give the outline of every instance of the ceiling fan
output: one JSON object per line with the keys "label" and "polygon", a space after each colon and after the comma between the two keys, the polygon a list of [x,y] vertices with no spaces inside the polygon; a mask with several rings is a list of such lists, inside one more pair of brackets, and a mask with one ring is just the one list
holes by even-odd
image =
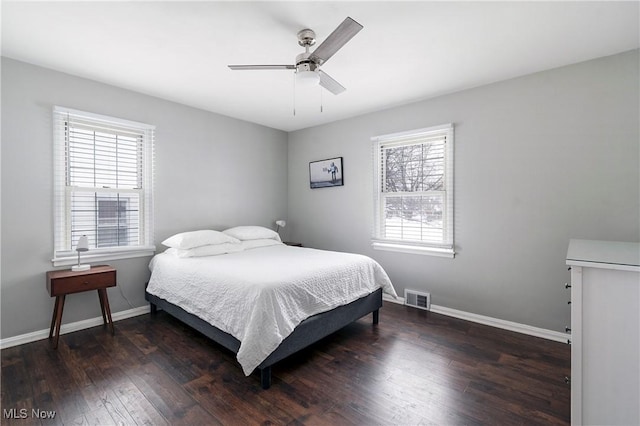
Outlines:
{"label": "ceiling fan", "polygon": [[298,77],[302,79],[314,81],[335,95],[339,94],[346,90],[343,86],[327,74],[320,70],[320,66],[325,63],[341,48],[364,27],[351,18],[347,17],[313,52],[309,52],[309,48],[315,44],[315,32],[310,29],[303,29],[297,33],[298,40],[298,44],[305,48],[305,52],[297,55],[295,65],[228,65],[231,70],[294,70]]}

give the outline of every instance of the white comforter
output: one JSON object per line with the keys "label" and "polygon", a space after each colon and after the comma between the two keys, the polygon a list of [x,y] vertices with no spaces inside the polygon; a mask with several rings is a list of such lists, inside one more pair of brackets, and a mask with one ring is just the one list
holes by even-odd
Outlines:
{"label": "white comforter", "polygon": [[241,342],[237,358],[245,374],[249,375],[263,360],[267,358],[301,321],[316,314],[347,304],[380,288],[386,293],[395,297],[396,293],[387,275],[380,265],[372,259],[363,255],[351,254],[288,246],[280,244],[222,255],[192,258],[182,258],[166,253],[157,254],[150,263],[152,274],[147,288],[148,292],[179,306],[233,336]]}

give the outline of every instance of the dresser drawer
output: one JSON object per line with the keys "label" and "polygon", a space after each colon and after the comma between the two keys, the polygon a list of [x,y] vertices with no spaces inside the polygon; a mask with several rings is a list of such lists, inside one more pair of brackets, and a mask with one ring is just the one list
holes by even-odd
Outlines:
{"label": "dresser drawer", "polygon": [[56,296],[66,294],[98,289],[115,286],[116,284],[116,275],[115,270],[105,272],[53,278],[50,281],[50,296]]}

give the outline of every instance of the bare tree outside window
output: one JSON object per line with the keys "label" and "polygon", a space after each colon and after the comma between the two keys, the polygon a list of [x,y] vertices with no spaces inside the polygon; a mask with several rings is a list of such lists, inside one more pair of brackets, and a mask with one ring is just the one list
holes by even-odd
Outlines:
{"label": "bare tree outside window", "polygon": [[[387,238],[418,241],[438,239],[442,239],[443,225],[443,196],[435,193],[435,191],[444,191],[444,144],[423,143],[384,149],[384,190],[387,194],[385,208],[385,229]],[[432,191],[433,195],[424,194]]]}

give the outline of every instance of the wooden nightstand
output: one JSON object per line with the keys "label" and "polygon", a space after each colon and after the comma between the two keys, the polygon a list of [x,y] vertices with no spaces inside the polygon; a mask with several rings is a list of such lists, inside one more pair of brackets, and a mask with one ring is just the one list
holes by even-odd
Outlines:
{"label": "wooden nightstand", "polygon": [[95,266],[88,270],[79,272],[74,272],[70,270],[62,270],[50,271],[46,273],[47,289],[51,297],[56,297],[50,330],[49,339],[55,334],[53,349],[57,348],[64,305],[66,295],[69,294],[93,290],[97,290],[100,302],[104,324],[109,324],[113,336],[114,329],[106,288],[116,286],[116,269],[110,266]]}
{"label": "wooden nightstand", "polygon": [[285,245],[298,247],[302,247],[302,244],[297,242],[285,242],[287,241],[283,242]]}

